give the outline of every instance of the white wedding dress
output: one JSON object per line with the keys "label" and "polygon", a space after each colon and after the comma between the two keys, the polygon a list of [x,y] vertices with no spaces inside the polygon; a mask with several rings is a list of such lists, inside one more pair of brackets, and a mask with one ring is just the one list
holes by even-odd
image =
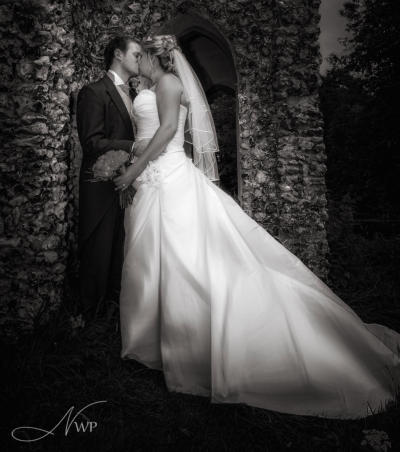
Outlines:
{"label": "white wedding dress", "polygon": [[[365,323],[314,274],[296,257],[247,215],[235,201],[198,170],[184,152],[184,126],[187,110],[181,105],[178,130],[164,153],[150,164],[137,181],[138,189],[133,202],[125,211],[125,252],[120,300],[120,313],[122,344],[121,358],[137,360],[150,368],[163,370],[168,390],[210,397],[212,403],[239,403],[287,413],[335,418],[357,418],[369,415],[393,399],[400,377],[400,334],[384,326]],[[138,127],[137,140],[151,138],[159,126],[155,92],[147,89],[140,92],[134,101],[134,115]]]}

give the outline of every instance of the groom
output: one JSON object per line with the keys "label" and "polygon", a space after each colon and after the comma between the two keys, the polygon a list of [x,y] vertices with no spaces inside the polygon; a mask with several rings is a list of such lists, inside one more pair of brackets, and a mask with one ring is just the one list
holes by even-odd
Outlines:
{"label": "groom", "polygon": [[79,182],[79,234],[78,238],[80,265],[79,277],[80,281],[80,296],[85,318],[89,320],[97,312],[104,307],[104,300],[118,300],[120,288],[124,239],[123,209],[119,206],[119,196],[112,181],[100,182],[92,182],[90,171],[97,158],[110,150],[123,150],[127,152],[133,151],[135,126],[131,115],[132,99],[128,83],[129,78],[138,75],[138,65],[141,54],[140,44],[135,40],[126,36],[117,36],[107,44],[104,54],[106,75],[98,81],[84,86],[78,94],[77,105],[77,128],[83,154]]}

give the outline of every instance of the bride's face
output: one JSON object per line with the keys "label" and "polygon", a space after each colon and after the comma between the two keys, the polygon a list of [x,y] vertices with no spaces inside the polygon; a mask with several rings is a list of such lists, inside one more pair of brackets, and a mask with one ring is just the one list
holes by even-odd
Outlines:
{"label": "bride's face", "polygon": [[151,74],[153,70],[154,63],[151,55],[147,52],[143,52],[143,54],[139,62],[139,74],[144,76],[148,78],[150,78]]}

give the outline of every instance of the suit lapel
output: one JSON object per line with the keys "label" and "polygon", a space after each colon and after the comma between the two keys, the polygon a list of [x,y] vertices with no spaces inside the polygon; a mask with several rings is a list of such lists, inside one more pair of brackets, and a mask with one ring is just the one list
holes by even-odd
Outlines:
{"label": "suit lapel", "polygon": [[127,128],[133,136],[133,129],[131,120],[129,114],[125,105],[119,93],[115,87],[111,79],[107,76],[106,74],[102,80],[105,85],[106,85],[106,89],[117,108]]}

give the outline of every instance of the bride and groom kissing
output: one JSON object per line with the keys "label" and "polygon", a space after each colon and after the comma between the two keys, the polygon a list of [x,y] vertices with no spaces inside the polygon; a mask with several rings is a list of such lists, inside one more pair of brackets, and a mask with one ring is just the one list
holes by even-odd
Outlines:
{"label": "bride and groom kissing", "polygon": [[[241,403],[287,413],[337,418],[365,417],[394,399],[400,379],[400,334],[382,325],[366,323],[294,255],[247,215],[233,199],[217,186],[218,172],[215,155],[218,150],[217,136],[207,100],[200,82],[172,35],[156,35],[139,42],[129,38],[117,37],[110,41],[105,51],[106,75],[100,80],[84,87],[78,95],[77,123],[83,154],[80,183],[79,214],[80,285],[82,302],[89,318],[100,301],[112,299],[119,301],[122,350],[121,358],[135,360],[151,368],[163,371],[168,390],[210,397],[213,403]],[[85,177],[97,158],[110,150],[123,150],[134,154],[133,164],[112,181],[90,182]],[[129,94],[128,79],[139,73],[152,81],[152,87],[141,90],[133,100]],[[132,189],[132,183],[137,190],[132,203],[124,209],[120,209],[118,192]],[[194,157],[188,157],[184,150],[185,132],[189,128]]]}

